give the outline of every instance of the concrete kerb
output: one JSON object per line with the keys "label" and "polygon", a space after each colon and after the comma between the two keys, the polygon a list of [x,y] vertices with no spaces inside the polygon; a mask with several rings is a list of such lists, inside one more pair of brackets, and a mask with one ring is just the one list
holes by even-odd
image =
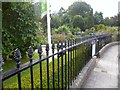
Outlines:
{"label": "concrete kerb", "polygon": [[96,56],[94,56],[85,66],[76,78],[76,79],[73,83],[72,81],[72,86],[70,86],[70,90],[71,89],[75,88],[73,89],[77,88],[75,89],[80,88],[81,88],[81,87],[86,80],[87,80],[88,76],[91,72],[91,70],[93,70],[95,66],[97,61]]}

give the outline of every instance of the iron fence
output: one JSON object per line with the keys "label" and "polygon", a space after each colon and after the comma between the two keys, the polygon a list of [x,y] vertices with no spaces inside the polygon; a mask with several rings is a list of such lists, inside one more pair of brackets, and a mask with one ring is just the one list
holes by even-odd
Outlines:
{"label": "iron fence", "polygon": [[[56,44],[52,44],[52,54],[50,54],[49,44],[46,44],[46,55],[44,58],[42,55],[43,52],[41,44],[40,46],[39,44],[38,49],[39,59],[33,60],[33,55],[34,51],[31,46],[28,48],[28,52],[29,62],[28,62],[24,64],[20,65],[20,63],[22,59],[20,50],[17,48],[14,52],[14,58],[16,62],[16,67],[4,73],[3,76],[2,80],[3,82],[2,86],[3,89],[6,88],[5,84],[5,81],[12,77],[16,76],[17,78],[17,87],[20,90],[26,87],[23,87],[23,84],[25,84],[23,80],[21,80],[21,73],[28,69],[29,69],[30,77],[28,81],[29,81],[30,87],[32,90],[37,87],[40,88],[54,88],[52,89],[58,88],[65,89],[69,89],[69,86],[73,83],[77,76],[85,65],[87,64],[92,57],[92,42],[95,41],[96,45],[96,50],[95,55],[101,48],[112,40],[112,36],[110,35],[103,34],[101,35],[96,35],[79,39],[70,40],[63,42],[59,42],[58,41],[57,46],[54,45]],[[35,81],[36,81],[34,77],[34,66],[37,66],[35,65],[39,65],[39,69],[37,75],[39,75],[39,79],[37,85],[39,86],[35,86]],[[57,52],[55,52],[56,47],[57,47]],[[45,72],[47,73],[42,73]],[[10,88],[12,88],[11,86]]]}

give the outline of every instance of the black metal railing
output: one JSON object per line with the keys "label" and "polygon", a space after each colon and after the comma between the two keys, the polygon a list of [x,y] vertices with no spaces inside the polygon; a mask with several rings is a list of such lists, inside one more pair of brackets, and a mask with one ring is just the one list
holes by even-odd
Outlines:
{"label": "black metal railing", "polygon": [[[22,80],[21,79],[22,76],[21,73],[28,69],[30,70],[26,73],[30,73],[30,78],[26,79],[29,81],[30,87],[31,89],[38,88],[54,88],[52,89],[58,88],[65,89],[69,89],[69,86],[73,83],[77,76],[85,65],[87,64],[92,57],[92,48],[93,40],[96,44],[96,50],[95,54],[103,47],[108,43],[110,43],[112,39],[112,36],[110,35],[103,34],[101,35],[96,35],[79,39],[70,40],[63,42],[59,42],[58,41],[57,46],[54,44],[52,44],[52,49],[50,52],[49,45],[48,43],[46,46],[46,55],[44,58],[42,55],[43,52],[41,44],[40,46],[39,44],[38,49],[39,59],[33,60],[33,54],[34,52],[31,46],[28,48],[28,52],[29,62],[28,62],[24,64],[20,65],[20,63],[22,59],[20,50],[17,48],[14,52],[14,56],[16,63],[16,68],[14,68],[8,71],[3,74],[3,80],[2,78],[3,84],[3,89],[7,87],[5,84],[9,78],[14,77],[16,77],[17,83],[16,81],[17,85],[16,88],[20,88],[18,89],[21,90],[21,88],[26,88],[27,86],[26,81]],[[35,81],[37,81],[34,77],[36,75],[38,75],[39,79],[36,86],[35,84]],[[38,69],[37,73],[34,73],[34,66],[37,66],[35,65],[39,65],[37,69]],[[12,86],[8,86],[8,88],[12,88]],[[24,87],[22,86],[25,85]],[[11,82],[10,84],[12,84]],[[56,51],[58,52],[55,52]],[[53,53],[50,53],[51,52]],[[31,80],[28,80],[29,79]],[[13,85],[14,87],[14,84]]]}

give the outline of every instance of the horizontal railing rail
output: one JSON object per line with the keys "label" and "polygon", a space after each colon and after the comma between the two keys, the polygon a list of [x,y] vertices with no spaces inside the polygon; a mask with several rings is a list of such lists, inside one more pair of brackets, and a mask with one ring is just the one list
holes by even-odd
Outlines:
{"label": "horizontal railing rail", "polygon": [[[103,46],[112,41],[112,36],[110,35],[103,34],[101,35],[96,35],[82,38],[78,39],[70,40],[63,42],[58,42],[57,45],[57,52],[53,52],[55,51],[55,44],[52,44],[52,50],[51,48],[52,54],[49,53],[49,46],[47,43],[46,48],[46,56],[43,57],[42,54],[43,53],[41,44],[40,46],[39,44],[38,50],[39,58],[34,60],[32,59],[33,55],[33,51],[32,47],[29,47],[28,52],[28,56],[30,60],[30,61],[24,64],[20,65],[21,58],[21,54],[19,49],[16,49],[14,53],[14,57],[16,61],[17,66],[14,68],[8,71],[3,74],[3,90],[4,88],[4,81],[16,75],[19,75],[17,76],[18,80],[18,86],[19,90],[22,88],[21,75],[21,73],[29,68],[30,68],[30,82],[32,90],[34,88],[35,88],[34,84],[34,80],[33,67],[38,64],[40,64],[39,69],[40,69],[39,72],[40,77],[39,82],[39,88],[44,88],[43,81],[44,81],[42,75],[43,77],[43,62],[46,61],[46,79],[47,81],[46,88],[63,88],[68,88],[69,90],[69,87],[75,79],[78,74],[79,74],[81,70],[92,57],[92,49],[93,41],[96,41],[94,42],[96,45],[96,50],[94,55],[96,55],[96,54]],[[52,66],[52,70],[49,69],[51,69],[49,59],[53,59],[51,60]],[[57,67],[57,76],[56,76],[55,72],[56,73],[55,67]],[[52,84],[52,86],[50,86],[50,81]],[[55,62],[57,62],[57,65],[55,65]],[[57,57],[57,58],[55,57],[56,55]],[[52,77],[49,76],[52,75]],[[52,83],[51,81],[52,79]],[[57,81],[56,80],[57,78]],[[56,84],[57,83],[57,86]],[[6,89],[6,86],[5,87]]]}

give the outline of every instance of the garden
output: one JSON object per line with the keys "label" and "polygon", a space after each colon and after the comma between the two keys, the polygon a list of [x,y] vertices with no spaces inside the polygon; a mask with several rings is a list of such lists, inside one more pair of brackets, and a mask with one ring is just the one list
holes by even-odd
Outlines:
{"label": "garden", "polygon": [[[29,61],[28,53],[27,53],[29,45],[33,47],[34,51],[38,48],[38,44],[45,45],[46,45],[47,41],[47,27],[46,18],[48,17],[44,16],[45,17],[41,18],[41,8],[38,7],[42,4],[38,2],[34,4],[29,2],[3,2],[2,5],[2,34],[2,56],[4,60],[3,71],[4,73],[10,70],[11,69],[16,67],[16,63],[13,57],[14,49],[19,48],[21,52],[22,56],[21,64],[23,64]],[[85,2],[76,1],[71,5],[70,5],[66,11],[62,6],[60,9],[57,13],[51,13],[51,21],[52,43],[57,44],[58,41],[62,42],[73,39],[92,35],[103,34],[112,34],[117,35],[119,32],[118,23],[119,25],[118,15],[111,17],[109,17],[103,18],[103,14],[102,12],[98,12],[96,11],[93,15],[93,9],[90,5]],[[84,65],[85,61],[88,57],[86,53],[90,50],[87,46],[85,49],[82,45],[78,48],[77,55],[78,61],[81,65],[81,69]],[[21,73],[22,87],[23,88],[29,88],[31,87],[30,80],[30,73],[29,68]],[[39,64],[38,64],[33,67],[34,85],[35,88],[40,88],[40,77],[39,70],[40,72]],[[16,88],[18,87],[17,82],[17,75],[14,76],[7,80],[3,82],[4,88]],[[47,83],[46,78],[47,80],[46,67],[46,60],[42,62],[43,86],[45,88],[47,88]],[[52,89],[52,62],[53,64],[52,60],[49,64],[50,89],[51,87]],[[54,61],[55,69],[55,81],[57,82],[58,75],[57,58],[55,58],[55,63]],[[35,60],[39,58],[38,52],[34,52],[33,60]],[[64,55],[63,68],[65,68],[65,57]],[[61,64],[61,57],[60,59],[60,72],[62,67]],[[59,83],[55,83],[55,87],[57,88],[58,84]],[[65,82],[64,80],[64,83],[69,82],[68,81],[68,80]],[[68,52],[67,54],[66,53],[68,59]],[[73,57],[73,62],[75,62]],[[65,78],[65,75],[62,77]],[[67,66],[67,70],[68,72],[68,68]],[[79,63],[78,66],[76,67],[79,67]],[[70,67],[73,68],[75,67]],[[60,82],[61,84],[61,79]]]}

